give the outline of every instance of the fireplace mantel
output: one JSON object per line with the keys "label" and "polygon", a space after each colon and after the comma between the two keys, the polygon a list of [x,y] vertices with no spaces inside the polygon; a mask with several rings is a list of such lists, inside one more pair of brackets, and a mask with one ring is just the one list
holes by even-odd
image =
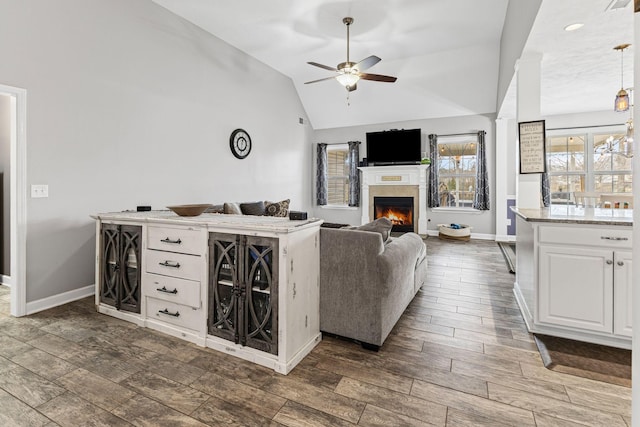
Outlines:
{"label": "fireplace mantel", "polygon": [[430,165],[419,165],[382,166],[368,167],[358,167],[361,172],[362,198],[362,212],[361,223],[364,224],[373,220],[374,216],[373,209],[373,196],[409,196],[414,197],[414,205],[417,218],[414,222],[417,226],[417,234],[427,235],[427,211],[426,207],[427,193],[427,172]]}

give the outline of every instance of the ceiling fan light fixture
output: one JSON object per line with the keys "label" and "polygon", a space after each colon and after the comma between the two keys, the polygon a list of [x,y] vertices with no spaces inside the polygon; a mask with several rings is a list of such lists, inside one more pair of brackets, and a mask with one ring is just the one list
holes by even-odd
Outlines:
{"label": "ceiling fan light fixture", "polygon": [[357,74],[353,74],[349,72],[347,72],[337,76],[336,78],[340,84],[346,87],[351,87],[355,85],[359,80],[360,78]]}
{"label": "ceiling fan light fixture", "polygon": [[367,80],[381,82],[388,82],[392,83],[396,81],[396,77],[363,72],[381,61],[381,58],[371,55],[358,62],[350,62],[350,34],[349,27],[355,21],[350,17],[345,17],[342,22],[345,24],[347,30],[346,47],[346,61],[341,63],[336,68],[329,66],[314,62],[309,62],[307,64],[337,73],[333,77],[329,77],[305,82],[305,84],[309,84],[327,80],[336,79],[349,92],[353,91],[357,89],[357,84],[359,80]]}

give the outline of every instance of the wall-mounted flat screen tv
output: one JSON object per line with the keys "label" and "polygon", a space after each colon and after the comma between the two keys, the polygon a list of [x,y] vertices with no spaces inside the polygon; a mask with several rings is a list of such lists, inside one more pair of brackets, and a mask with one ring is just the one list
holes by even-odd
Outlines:
{"label": "wall-mounted flat screen tv", "polygon": [[371,132],[366,134],[366,147],[367,161],[369,165],[388,165],[419,164],[421,160],[421,129],[402,129],[377,132]]}

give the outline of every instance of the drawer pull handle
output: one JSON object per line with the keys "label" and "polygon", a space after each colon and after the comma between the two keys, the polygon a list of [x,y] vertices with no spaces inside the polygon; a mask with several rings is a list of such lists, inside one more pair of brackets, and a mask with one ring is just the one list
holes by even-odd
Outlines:
{"label": "drawer pull handle", "polygon": [[605,236],[601,236],[601,239],[606,240],[624,241],[628,241],[630,239],[627,237],[617,237]]}
{"label": "drawer pull handle", "polygon": [[160,262],[159,265],[166,267],[176,268],[180,268],[180,263],[178,262],[173,263],[169,261],[163,261],[165,262]]}
{"label": "drawer pull handle", "polygon": [[624,262],[622,261],[618,261],[617,264],[619,266],[624,266]]}
{"label": "drawer pull handle", "polygon": [[168,237],[164,239],[161,239],[161,242],[165,243],[174,244],[181,244],[182,242],[180,238],[179,238],[176,240],[172,240]]}
{"label": "drawer pull handle", "polygon": [[178,292],[177,288],[174,288],[174,290],[169,290],[164,286],[161,288],[157,288],[157,291],[165,293],[173,294],[177,294]]}
{"label": "drawer pull handle", "polygon": [[158,313],[170,316],[176,317],[176,318],[180,316],[180,313],[177,311],[174,313],[169,312],[168,309],[165,308],[164,310],[159,310]]}
{"label": "drawer pull handle", "polygon": [[613,264],[613,261],[611,260],[606,260],[606,264],[609,265]]}

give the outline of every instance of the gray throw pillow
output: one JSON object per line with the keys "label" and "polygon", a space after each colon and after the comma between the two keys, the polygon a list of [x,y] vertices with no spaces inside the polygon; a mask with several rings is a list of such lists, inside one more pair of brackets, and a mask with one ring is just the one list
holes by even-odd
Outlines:
{"label": "gray throw pillow", "polygon": [[240,204],[240,209],[244,215],[250,215],[261,216],[265,215],[265,205],[263,201],[257,201],[259,202],[243,203]]}
{"label": "gray throw pillow", "polygon": [[224,214],[234,214],[239,215],[243,214],[238,203],[228,202],[229,203],[224,203],[224,208],[223,206]]}
{"label": "gray throw pillow", "polygon": [[266,216],[283,217],[288,217],[288,211],[289,207],[290,199],[286,199],[279,202],[271,202],[265,201]]}
{"label": "gray throw pillow", "polygon": [[369,223],[356,227],[357,230],[366,231],[376,232],[380,233],[384,242],[386,242],[390,237],[391,230],[393,226],[392,222],[386,217],[381,217]]}

